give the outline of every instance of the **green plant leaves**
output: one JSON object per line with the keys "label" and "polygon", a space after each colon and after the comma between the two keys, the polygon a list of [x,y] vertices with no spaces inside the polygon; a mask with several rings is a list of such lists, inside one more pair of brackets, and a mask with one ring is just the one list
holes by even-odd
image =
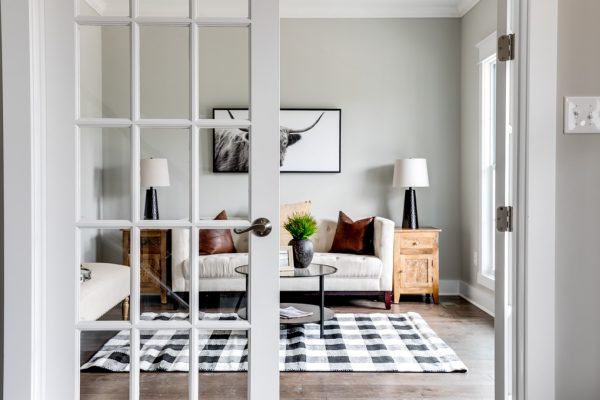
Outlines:
{"label": "green plant leaves", "polygon": [[311,215],[306,213],[293,213],[288,219],[283,226],[290,234],[294,240],[299,240],[308,239],[318,231],[317,222],[315,218]]}

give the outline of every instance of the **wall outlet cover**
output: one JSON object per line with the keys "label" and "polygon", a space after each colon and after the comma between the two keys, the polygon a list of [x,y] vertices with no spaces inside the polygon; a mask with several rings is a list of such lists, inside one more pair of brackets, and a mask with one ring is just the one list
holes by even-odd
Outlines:
{"label": "wall outlet cover", "polygon": [[564,108],[564,134],[573,134],[600,133],[600,97],[565,97]]}

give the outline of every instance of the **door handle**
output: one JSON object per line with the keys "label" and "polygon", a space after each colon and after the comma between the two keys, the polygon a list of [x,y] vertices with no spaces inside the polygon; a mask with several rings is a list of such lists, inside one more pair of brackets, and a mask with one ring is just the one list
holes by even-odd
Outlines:
{"label": "door handle", "polygon": [[272,230],[272,226],[270,221],[266,218],[258,218],[252,222],[252,225],[244,229],[240,228],[235,228],[233,229],[236,234],[240,234],[252,231],[256,235],[260,237],[264,237],[270,234]]}

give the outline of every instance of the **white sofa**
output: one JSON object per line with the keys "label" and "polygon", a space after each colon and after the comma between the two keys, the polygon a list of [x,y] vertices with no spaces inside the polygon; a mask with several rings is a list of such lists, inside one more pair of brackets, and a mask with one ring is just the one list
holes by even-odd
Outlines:
{"label": "white sofa", "polygon": [[[325,277],[325,291],[330,292],[372,292],[384,294],[386,305],[389,309],[391,299],[393,264],[394,221],[376,217],[374,229],[375,256],[334,253],[327,253],[331,247],[336,229],[337,221],[327,220],[319,220],[319,230],[311,239],[314,244],[315,252],[313,263],[321,263],[337,267],[337,273]],[[248,236],[232,233],[237,253],[233,253],[199,256],[199,292],[243,292],[245,288],[245,277],[235,272],[235,267],[248,264]],[[172,287],[175,292],[188,292],[190,288],[189,230],[175,228],[172,232]],[[281,291],[318,291],[318,278],[289,278],[280,280]]]}

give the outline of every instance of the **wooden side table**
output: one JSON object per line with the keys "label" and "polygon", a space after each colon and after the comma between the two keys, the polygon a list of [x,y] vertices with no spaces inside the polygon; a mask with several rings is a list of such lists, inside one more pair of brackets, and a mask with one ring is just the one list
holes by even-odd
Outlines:
{"label": "wooden side table", "polygon": [[393,290],[394,302],[398,304],[401,294],[432,294],[435,305],[439,303],[439,234],[442,230],[435,228],[428,228],[410,229],[396,228],[394,242],[394,269]]}
{"label": "wooden side table", "polygon": [[[167,301],[167,272],[170,259],[169,254],[170,230],[152,229],[145,229],[140,231],[140,247],[141,251],[140,264],[141,268],[140,275],[140,292],[143,294],[155,294],[160,293],[161,303],[166,305]],[[123,264],[129,266],[130,264],[130,230],[123,230]]]}

